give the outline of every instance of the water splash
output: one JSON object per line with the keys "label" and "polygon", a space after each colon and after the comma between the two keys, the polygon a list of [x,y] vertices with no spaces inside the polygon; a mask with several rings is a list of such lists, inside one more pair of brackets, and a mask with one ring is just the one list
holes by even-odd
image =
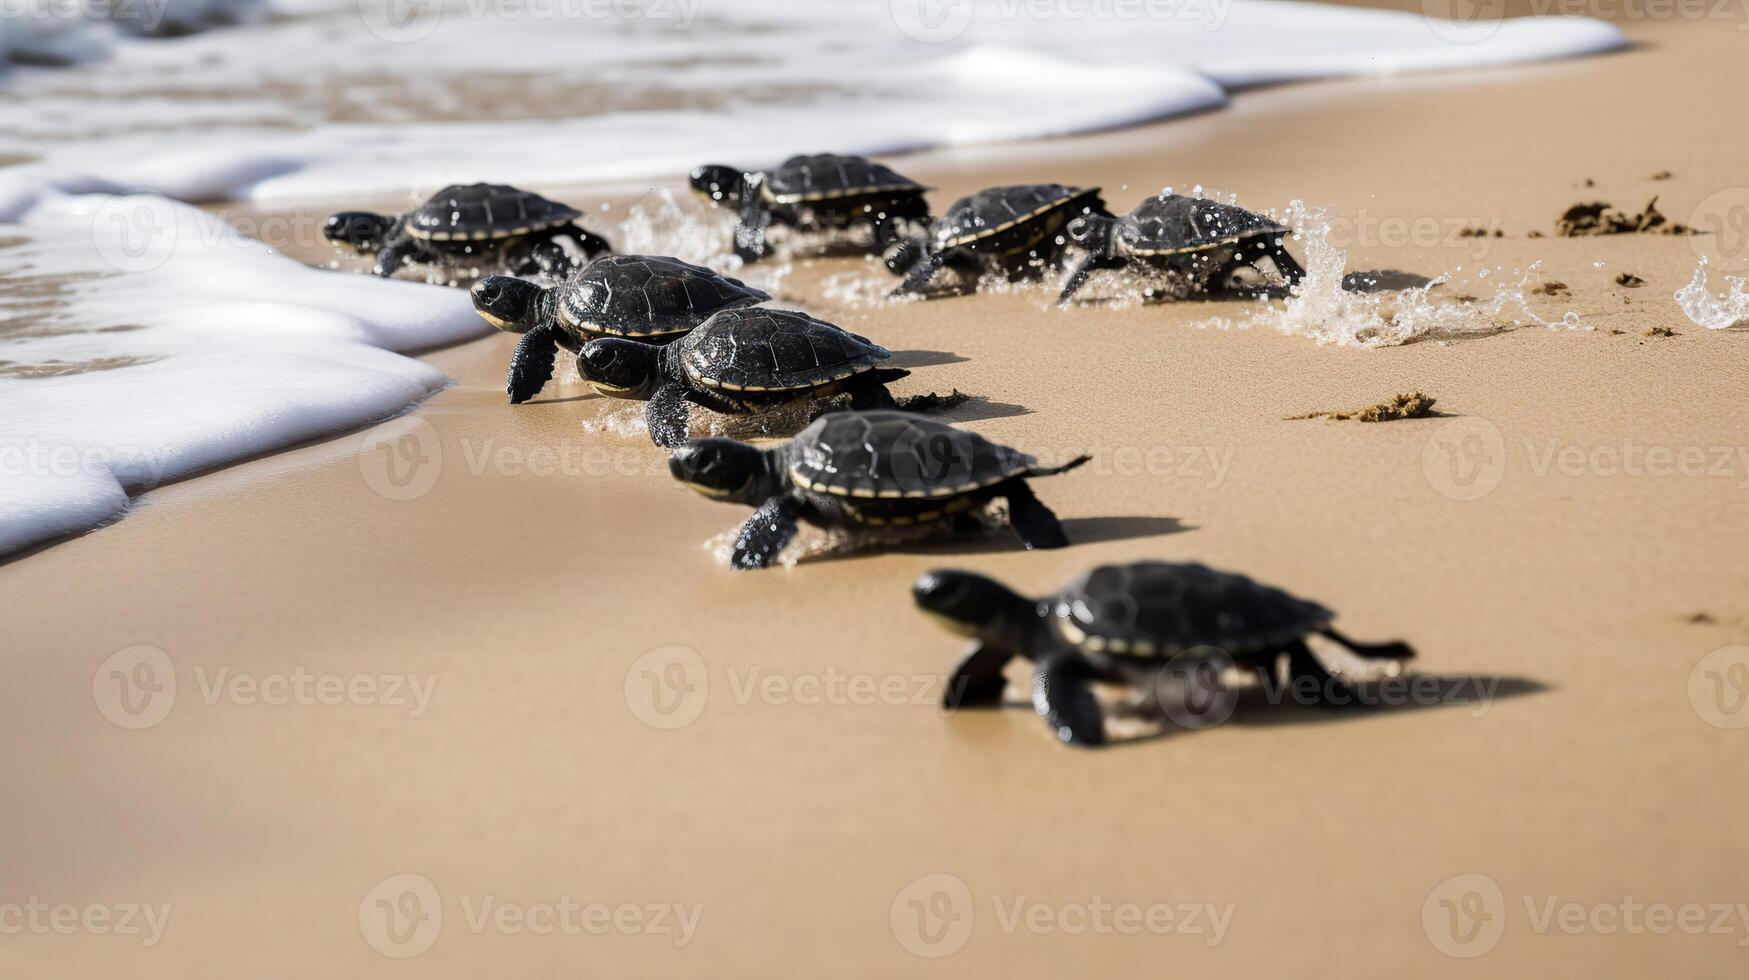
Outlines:
{"label": "water splash", "polygon": [[1398,290],[1364,293],[1344,289],[1348,255],[1330,241],[1329,212],[1295,200],[1287,207],[1286,222],[1304,253],[1307,274],[1285,302],[1270,304],[1235,319],[1216,317],[1198,326],[1221,329],[1264,327],[1323,343],[1369,348],[1401,345],[1416,340],[1492,334],[1530,324],[1571,329],[1585,327],[1576,313],[1568,312],[1552,323],[1531,311],[1526,298],[1527,286],[1540,265],[1513,271],[1517,281],[1495,280],[1490,294],[1479,298],[1447,299],[1435,297],[1432,290],[1450,281],[1450,275],[1439,276],[1425,285]]}
{"label": "water splash", "polygon": [[1726,329],[1737,326],[1749,326],[1749,277],[1724,275],[1729,292],[1715,295],[1708,289],[1708,260],[1703,255],[1690,282],[1675,293],[1674,297],[1678,305],[1692,322],[1707,329]]}

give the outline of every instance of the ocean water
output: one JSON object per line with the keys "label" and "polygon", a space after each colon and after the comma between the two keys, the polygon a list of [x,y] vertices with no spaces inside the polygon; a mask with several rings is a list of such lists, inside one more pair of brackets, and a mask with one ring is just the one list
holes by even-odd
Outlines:
{"label": "ocean water", "polygon": [[[638,179],[666,182],[707,159],[759,166],[805,150],[887,152],[1085,132],[1220,108],[1237,88],[1325,77],[1495,65],[1608,51],[1625,43],[1615,27],[1585,18],[1540,18],[1464,26],[1408,14],[1266,0],[612,0],[113,0],[107,20],[72,15],[97,5],[27,0],[0,24],[0,270],[0,554],[116,519],[141,489],[403,411],[447,383],[441,374],[402,353],[485,333],[461,290],[307,269],[185,203],[236,200],[324,208],[369,195],[412,199],[448,182],[486,179],[538,185]],[[610,235],[639,249],[697,256],[708,244],[674,215],[645,213]]]}

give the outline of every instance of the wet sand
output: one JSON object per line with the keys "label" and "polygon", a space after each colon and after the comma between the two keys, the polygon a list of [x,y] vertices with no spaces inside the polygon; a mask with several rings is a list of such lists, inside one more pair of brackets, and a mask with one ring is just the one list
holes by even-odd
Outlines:
{"label": "wet sand", "polygon": [[[1079,140],[914,156],[902,169],[953,195],[1020,178],[1100,183],[1123,209],[1163,182],[1216,186],[1260,207],[1302,197],[1355,219],[1352,268],[1543,267],[1571,296],[1532,298],[1543,317],[1578,310],[1595,331],[1529,330],[1367,352],[1267,332],[1195,329],[1236,304],[1049,309],[1046,291],[853,309],[823,296],[823,280],[863,270],[854,259],[806,263],[782,282],[784,298],[886,343],[914,373],[898,393],[957,388],[981,397],[954,413],[983,434],[1053,459],[1091,450],[1095,464],[1037,485],[1077,543],[1063,552],[1024,554],[1003,535],[732,576],[703,545],[748,515],[675,486],[646,442],[580,430],[606,404],[573,383],[513,409],[501,392],[511,338],[496,336],[426,356],[459,382],[401,420],[150,492],[121,523],[0,565],[10,681],[1,696],[5,900],[172,907],[160,942],[93,933],[0,935],[0,956],[17,975],[639,976],[1204,974],[1531,975],[1561,967],[1594,976],[1736,976],[1749,932],[1656,935],[1538,927],[1548,903],[1698,905],[1749,901],[1740,813],[1749,764],[1715,651],[1749,642],[1749,461],[1744,334],[1693,327],[1668,298],[1693,273],[1696,242],[1674,237],[1526,238],[1582,199],[1637,209],[1654,194],[1677,221],[1714,193],[1749,186],[1749,141],[1720,107],[1749,80],[1740,36],[1711,24],[1625,24],[1642,46],[1621,55],[1490,75],[1338,82],[1244,94],[1226,113]],[[1207,561],[1324,601],[1357,638],[1406,637],[1463,703],[1345,715],[1245,704],[1229,725],[1088,753],[1054,746],[1014,682],[1007,711],[944,716],[932,705],[962,643],[912,611],[907,586],[924,569],[968,565],[1041,594],[1088,565],[1147,557]],[[1436,396],[1441,417],[1369,424],[1284,418],[1363,406],[1415,389]],[[115,653],[150,644],[174,667],[175,692],[121,702],[112,672],[159,655]],[[247,686],[302,674],[312,703],[269,704]],[[1174,912],[1173,931],[1125,931],[1113,905]],[[607,905],[539,933],[542,905]],[[319,703],[319,676],[352,686],[336,705]],[[1501,228],[1502,238],[1446,237],[1473,224]],[[479,915],[487,898],[535,920]]]}

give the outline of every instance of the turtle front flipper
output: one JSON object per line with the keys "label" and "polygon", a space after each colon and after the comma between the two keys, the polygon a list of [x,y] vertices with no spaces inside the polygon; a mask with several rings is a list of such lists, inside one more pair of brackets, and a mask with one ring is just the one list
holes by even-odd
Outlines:
{"label": "turtle front flipper", "polygon": [[946,253],[932,251],[919,262],[912,266],[901,285],[888,294],[894,297],[923,293],[935,275],[949,261]]}
{"label": "turtle front flipper", "polygon": [[1370,644],[1358,642],[1333,628],[1326,628],[1319,631],[1321,635],[1342,646],[1358,657],[1365,659],[1409,660],[1415,657],[1416,653],[1413,647],[1406,643],[1398,641],[1376,644]]}
{"label": "turtle front flipper", "polygon": [[613,247],[607,239],[588,231],[579,224],[573,222],[558,229],[558,233],[568,235],[577,243],[587,260],[592,260],[599,256],[613,253]]}
{"label": "turtle front flipper", "polygon": [[879,372],[872,372],[859,377],[848,389],[851,408],[858,411],[886,409],[898,409],[899,405],[885,386],[884,381],[876,376]]}
{"label": "turtle front flipper", "polygon": [[1351,708],[1358,705],[1355,688],[1328,671],[1303,641],[1297,641],[1285,650],[1288,655],[1291,694],[1296,698],[1323,708],[1340,709]]}
{"label": "turtle front flipper", "polygon": [[1067,304],[1074,294],[1083,287],[1094,271],[1105,269],[1115,269],[1123,267],[1127,263],[1121,258],[1094,253],[1087,256],[1075,268],[1066,281],[1057,301],[1059,305]]}
{"label": "turtle front flipper", "polygon": [[735,254],[747,262],[757,261],[767,256],[766,231],[772,220],[771,211],[762,199],[757,186],[749,185],[744,191],[740,218],[735,233]]}
{"label": "turtle front flipper", "polygon": [[392,277],[407,262],[423,259],[424,251],[415,240],[408,237],[384,246],[378,253],[371,274],[385,278]]}
{"label": "turtle front flipper", "polygon": [[1009,651],[977,642],[963,657],[948,677],[942,705],[946,710],[992,707],[998,706],[1007,683],[1002,670],[1013,657]]}
{"label": "turtle front flipper", "polygon": [[1078,653],[1062,653],[1048,658],[1040,663],[1035,673],[1033,701],[1035,709],[1058,739],[1066,744],[1083,747],[1099,746],[1105,742],[1103,712],[1088,683],[1095,677],[1092,665]]}
{"label": "turtle front flipper", "polygon": [[1039,500],[1024,480],[1017,478],[1005,485],[1003,495],[1007,499],[1011,527],[1028,550],[1064,548],[1070,544],[1057,516]]}
{"label": "turtle front flipper", "polygon": [[523,335],[516,348],[510,364],[507,389],[511,404],[520,404],[534,398],[552,377],[558,345],[557,329],[551,326],[541,326],[530,330]]}
{"label": "turtle front flipper", "polygon": [[690,410],[686,387],[672,380],[658,387],[646,405],[646,424],[653,443],[662,448],[677,448],[686,442],[690,421]]}
{"label": "turtle front flipper", "polygon": [[801,508],[800,502],[788,494],[769,499],[757,509],[741,530],[731,555],[731,566],[738,570],[766,569],[797,532]]}

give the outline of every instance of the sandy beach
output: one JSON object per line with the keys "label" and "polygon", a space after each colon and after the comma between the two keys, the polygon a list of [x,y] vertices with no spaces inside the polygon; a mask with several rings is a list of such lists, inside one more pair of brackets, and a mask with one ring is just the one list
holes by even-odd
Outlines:
{"label": "sandy beach", "polygon": [[[1749,141],[1730,107],[1749,83],[1744,34],[1718,21],[1618,21],[1635,45],[1620,54],[1477,73],[1333,81],[1241,92],[1227,111],[1077,138],[894,157],[941,204],[983,186],[1034,179],[1099,185],[1121,210],[1165,184],[1235,193],[1250,207],[1324,207],[1351,269],[1453,274],[1432,296],[1488,298],[1522,280],[1544,327],[1509,311],[1495,332],[1374,349],[1325,345],[1243,320],[1246,303],[1107,303],[1113,284],[1060,312],[1046,287],[924,302],[865,302],[887,280],[859,258],[801,260],[776,283],[778,299],[880,340],[912,372],[896,393],[957,389],[974,397],[949,417],[1052,462],[1091,452],[1087,468],[1036,484],[1076,544],[1029,554],[1005,535],[827,556],[760,573],[730,574],[706,545],[748,515],[680,487],[642,434],[584,429],[618,410],[574,378],[521,407],[504,403],[504,371],[515,338],[500,334],[419,355],[457,382],[398,419],[148,491],[119,523],[0,561],[0,609],[8,626],[0,867],[7,902],[161,909],[156,935],[25,927],[0,936],[0,963],[14,976],[454,977],[1340,975],[1356,977],[1741,975],[1749,935],[1742,665],[1749,664],[1749,371],[1744,330],[1702,330],[1670,298],[1723,241],[1665,235],[1556,238],[1555,221],[1571,204],[1597,200],[1694,224],[1725,193],[1749,201]],[[940,684],[964,643],[914,611],[909,583],[932,567],[970,567],[1044,595],[1087,566],[1145,558],[1205,561],[1325,602],[1353,636],[1411,640],[1424,693],[1369,713],[1243,703],[1229,724],[1085,752],[1052,744],[1012,667],[1006,710],[942,714]],[[1436,397],[1439,416],[1372,424],[1287,417],[1364,406],[1415,390]],[[538,187],[560,199],[609,200],[606,226],[656,186]],[[157,689],[128,688],[142,663]]]}

